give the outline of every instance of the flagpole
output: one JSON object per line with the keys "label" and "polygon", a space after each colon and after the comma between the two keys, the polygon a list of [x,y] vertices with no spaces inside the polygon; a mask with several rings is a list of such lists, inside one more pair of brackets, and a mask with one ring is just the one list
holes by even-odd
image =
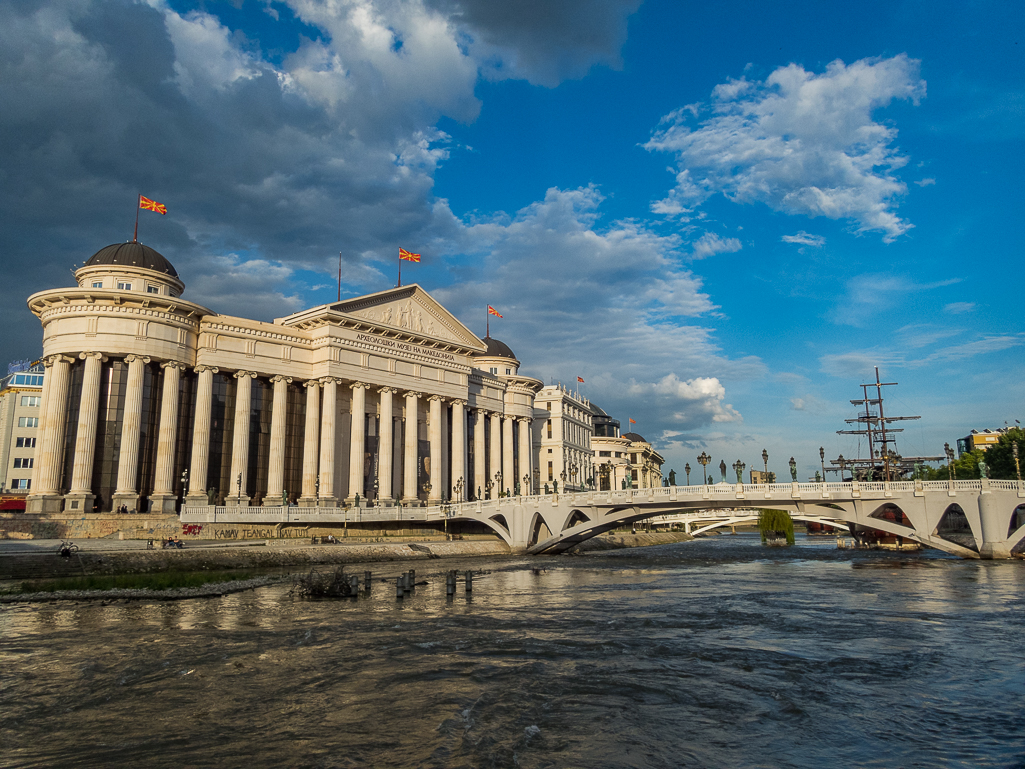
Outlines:
{"label": "flagpole", "polygon": [[398,282],[397,287],[401,287],[401,253],[398,260]]}
{"label": "flagpole", "polygon": [[486,338],[490,338],[490,314],[486,309]]}
{"label": "flagpole", "polygon": [[340,250],[339,254],[338,273],[338,296],[337,301],[341,302],[340,301],[340,292],[341,272],[341,268],[342,254]]}
{"label": "flagpole", "polygon": [[141,204],[141,199],[142,197],[140,192],[137,199],[136,211],[135,228],[133,238],[133,243],[137,243],[138,222],[139,216],[139,211]]}

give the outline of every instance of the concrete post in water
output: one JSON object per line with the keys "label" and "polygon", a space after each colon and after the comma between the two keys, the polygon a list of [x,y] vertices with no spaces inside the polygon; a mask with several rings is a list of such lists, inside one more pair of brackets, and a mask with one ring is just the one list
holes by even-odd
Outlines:
{"label": "concrete post in water", "polygon": [[456,571],[449,571],[446,580],[446,593],[448,598],[451,599],[454,595],[456,587]]}
{"label": "concrete post in water", "polygon": [[371,572],[368,570],[364,570],[364,589],[368,594],[371,590],[371,583],[372,585]]}
{"label": "concrete post in water", "polygon": [[980,547],[979,554],[982,559],[1007,559],[1011,557],[1010,551],[1005,541],[1009,522],[1009,512],[1001,512],[1000,504],[989,489],[989,482],[985,478],[982,482],[982,490],[978,497],[978,501],[983,540]]}
{"label": "concrete post in water", "polygon": [[473,587],[472,584],[472,571],[467,570],[465,574],[465,592],[469,593],[472,592]]}
{"label": "concrete post in water", "polygon": [[404,577],[401,575],[396,578],[396,598],[401,600],[404,596]]}
{"label": "concrete post in water", "polygon": [[357,597],[359,592],[359,576],[354,574],[350,576],[350,589],[352,597]]}

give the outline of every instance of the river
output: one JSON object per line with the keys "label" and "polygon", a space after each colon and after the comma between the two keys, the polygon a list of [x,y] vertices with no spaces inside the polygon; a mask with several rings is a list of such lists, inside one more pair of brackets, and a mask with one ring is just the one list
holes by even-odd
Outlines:
{"label": "river", "polygon": [[[672,545],[575,556],[420,562],[417,577],[430,582],[404,601],[395,600],[396,564],[376,565],[371,595],[357,600],[295,600],[284,584],[205,600],[17,605],[0,607],[0,765],[7,767],[79,766],[290,767],[1019,767],[1025,763],[1025,563],[962,561],[937,552],[837,551],[833,539],[802,537],[794,548],[764,548],[756,535],[741,534]],[[445,598],[445,569],[479,569],[472,594]]]}

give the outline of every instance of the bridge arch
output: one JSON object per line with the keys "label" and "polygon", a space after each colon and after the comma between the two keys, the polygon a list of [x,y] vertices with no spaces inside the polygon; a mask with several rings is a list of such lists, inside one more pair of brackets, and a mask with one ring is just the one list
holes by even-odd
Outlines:
{"label": "bridge arch", "polygon": [[980,538],[973,530],[966,514],[959,504],[953,503],[947,506],[938,523],[934,532],[935,536],[978,553],[978,542]]}
{"label": "bridge arch", "polygon": [[563,531],[583,523],[591,523],[591,518],[578,509],[574,509],[562,527]]}
{"label": "bridge arch", "polygon": [[897,526],[901,526],[909,529],[914,532],[915,528],[911,521],[901,508],[897,505],[893,503],[886,503],[877,508],[868,518],[880,521],[885,521]]}
{"label": "bridge arch", "polygon": [[527,548],[531,547],[542,541],[549,539],[552,535],[550,528],[541,513],[535,511],[532,516],[528,529]]}

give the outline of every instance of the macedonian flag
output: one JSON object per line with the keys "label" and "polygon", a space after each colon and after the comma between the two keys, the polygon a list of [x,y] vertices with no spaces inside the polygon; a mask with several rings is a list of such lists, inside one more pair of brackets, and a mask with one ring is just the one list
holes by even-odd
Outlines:
{"label": "macedonian flag", "polygon": [[414,262],[421,262],[421,255],[418,253],[412,253],[400,247],[399,252],[399,259]]}
{"label": "macedonian flag", "polygon": [[491,315],[501,318],[503,317],[499,312],[492,307],[493,306],[488,305],[488,314]]}
{"label": "macedonian flag", "polygon": [[141,195],[139,197],[139,208],[156,212],[166,216],[167,210],[166,205],[164,205]]}

